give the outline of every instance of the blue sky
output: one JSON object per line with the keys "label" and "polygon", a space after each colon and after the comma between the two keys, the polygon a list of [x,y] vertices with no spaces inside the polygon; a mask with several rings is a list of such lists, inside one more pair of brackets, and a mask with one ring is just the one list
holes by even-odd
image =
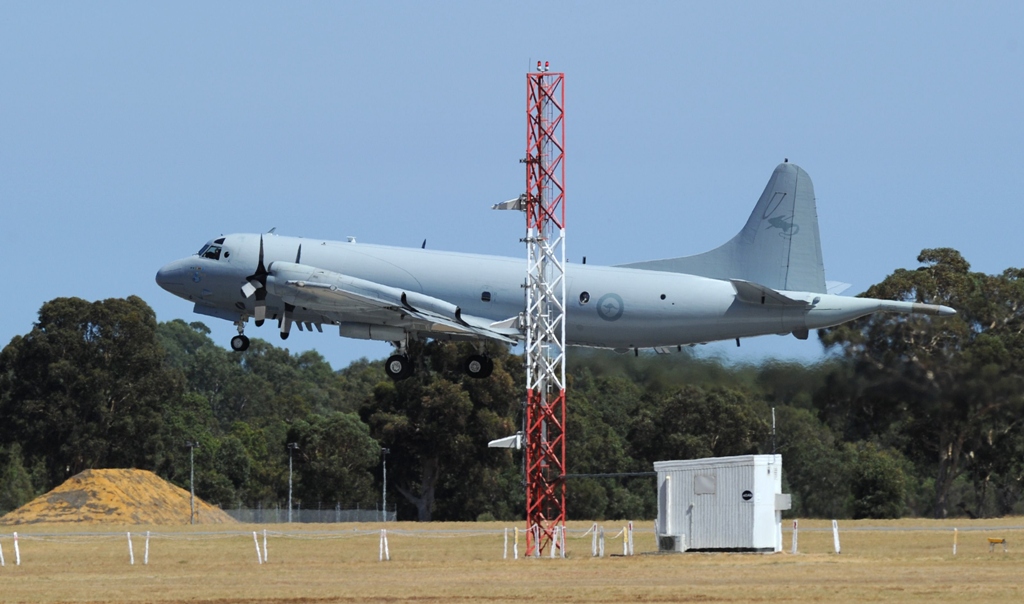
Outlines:
{"label": "blue sky", "polygon": [[[1,3],[0,32],[0,277],[6,302],[0,344],[29,331],[41,304],[59,295],[96,299],[137,294],[154,307],[160,320],[198,320],[187,303],[159,289],[152,278],[161,264],[189,254],[220,233],[267,231],[300,236],[404,245],[525,257],[522,216],[488,208],[524,190],[525,74],[538,58],[567,74],[567,253],[571,260],[610,264],[703,252],[729,239],[744,223],[773,169],[785,156],[811,173],[817,197],[827,279],[850,282],[856,294],[900,267],[912,267],[921,248],[947,246],[960,250],[977,271],[994,272],[1021,265],[1019,229],[1024,222],[1024,2],[879,2],[394,2],[216,3],[181,2]],[[707,352],[742,361],[771,356],[812,361],[823,355],[819,342],[771,336],[707,347]],[[361,356],[384,357],[391,347],[299,331],[286,344],[293,351],[314,348],[338,368]],[[217,340],[225,345],[235,329],[227,322],[208,319]],[[246,332],[279,343],[271,325]]]}

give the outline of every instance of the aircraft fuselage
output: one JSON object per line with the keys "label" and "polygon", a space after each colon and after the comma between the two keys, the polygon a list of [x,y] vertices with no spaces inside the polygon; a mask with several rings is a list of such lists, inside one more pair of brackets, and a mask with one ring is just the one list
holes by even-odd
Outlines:
{"label": "aircraft fuselage", "polygon": [[[902,308],[879,308],[879,301],[803,292],[780,292],[790,299],[805,302],[804,307],[776,305],[762,297],[760,302],[741,299],[732,282],[678,273],[569,263],[566,267],[566,342],[571,345],[624,349],[674,346],[771,334],[795,334],[806,337],[807,330],[830,326],[880,310],[908,311]],[[497,322],[520,315],[524,308],[525,259],[410,248],[265,235],[263,239],[265,264],[297,262],[406,291],[423,294],[458,305],[463,312]],[[196,312],[234,321],[253,316],[254,301],[240,293],[240,286],[258,263],[260,235],[241,234],[224,236],[219,259],[194,256],[168,264],[158,272],[157,282],[169,292],[196,303]],[[297,307],[292,312],[293,322],[319,324],[368,324],[365,314],[347,316]],[[271,291],[266,298],[268,319],[284,311],[284,301]]]}

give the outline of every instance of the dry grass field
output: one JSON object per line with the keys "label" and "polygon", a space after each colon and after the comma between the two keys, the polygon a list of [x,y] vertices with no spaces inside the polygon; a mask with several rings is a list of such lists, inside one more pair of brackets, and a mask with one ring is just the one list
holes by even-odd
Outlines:
{"label": "dry grass field", "polygon": [[[390,562],[378,562],[379,524],[153,527],[149,565],[142,565],[145,528],[63,524],[4,527],[0,539],[7,566],[0,568],[0,602],[476,602],[822,602],[1024,602],[1024,518],[974,521],[932,521],[924,520],[840,522],[842,554],[833,554],[830,522],[801,521],[798,554],[698,554],[640,555],[656,548],[649,522],[635,536],[636,557],[590,558],[590,537],[577,537],[590,523],[572,523],[567,559],[502,560],[502,523],[429,524],[389,523]],[[269,529],[269,563],[258,565],[251,530]],[[987,536],[1006,537],[1010,552],[988,552]],[[19,528],[22,564],[16,568],[10,531]],[[128,564],[127,529],[133,533],[135,566]],[[952,527],[960,527],[958,555],[952,556]],[[621,541],[607,542],[607,553],[621,553]],[[608,536],[618,531],[621,523],[605,522]],[[790,531],[783,535],[789,551]]]}

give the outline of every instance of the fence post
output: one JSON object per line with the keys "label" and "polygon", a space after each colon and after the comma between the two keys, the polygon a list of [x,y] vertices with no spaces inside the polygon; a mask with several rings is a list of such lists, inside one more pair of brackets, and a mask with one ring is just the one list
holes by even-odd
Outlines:
{"label": "fence post", "polygon": [[257,555],[258,564],[262,565],[263,562],[262,557],[260,550],[257,532],[254,530],[252,534],[253,536],[255,548]]}
{"label": "fence post", "polygon": [[150,535],[150,531],[146,531],[146,536],[144,554],[144,565],[148,565]]}
{"label": "fence post", "polygon": [[130,530],[127,534],[128,548],[130,560],[130,565],[134,565],[134,558],[133,547]]}

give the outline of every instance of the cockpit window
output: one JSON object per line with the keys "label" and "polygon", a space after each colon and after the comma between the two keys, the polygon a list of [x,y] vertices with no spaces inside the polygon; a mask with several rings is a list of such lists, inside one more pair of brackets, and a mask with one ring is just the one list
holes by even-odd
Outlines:
{"label": "cockpit window", "polygon": [[219,260],[221,255],[221,251],[222,249],[220,245],[207,244],[200,250],[198,254],[200,257],[209,258],[215,260]]}

